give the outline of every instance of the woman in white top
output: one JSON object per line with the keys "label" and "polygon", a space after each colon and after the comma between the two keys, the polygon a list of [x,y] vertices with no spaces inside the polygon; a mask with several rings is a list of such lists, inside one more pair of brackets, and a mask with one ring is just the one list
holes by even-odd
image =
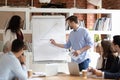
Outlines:
{"label": "woman in white top", "polygon": [[17,39],[22,40],[24,40],[23,34],[21,30],[23,27],[23,22],[20,16],[16,15],[12,16],[8,24],[7,28],[6,28],[4,33],[3,36],[3,40],[4,44],[3,51],[4,53],[9,52],[11,48],[11,44],[13,40]]}

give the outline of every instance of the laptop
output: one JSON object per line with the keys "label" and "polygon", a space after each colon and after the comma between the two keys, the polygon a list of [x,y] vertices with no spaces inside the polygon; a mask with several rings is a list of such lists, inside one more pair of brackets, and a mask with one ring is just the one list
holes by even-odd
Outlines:
{"label": "laptop", "polygon": [[76,76],[80,76],[79,67],[77,63],[72,62],[68,62],[68,67],[70,75]]}

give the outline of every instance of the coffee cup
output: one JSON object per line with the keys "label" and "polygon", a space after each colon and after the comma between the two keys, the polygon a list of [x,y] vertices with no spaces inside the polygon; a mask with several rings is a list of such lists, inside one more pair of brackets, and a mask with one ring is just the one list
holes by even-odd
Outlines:
{"label": "coffee cup", "polygon": [[32,70],[28,70],[27,73],[28,71],[28,78],[31,78],[33,74]]}
{"label": "coffee cup", "polygon": [[87,70],[82,70],[82,76],[83,78],[87,78]]}

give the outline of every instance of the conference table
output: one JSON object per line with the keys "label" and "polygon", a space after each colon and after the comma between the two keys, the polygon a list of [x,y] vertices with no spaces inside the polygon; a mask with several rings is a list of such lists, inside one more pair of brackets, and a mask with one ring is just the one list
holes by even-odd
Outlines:
{"label": "conference table", "polygon": [[67,74],[59,73],[61,74],[58,74],[53,76],[39,77],[33,77],[36,78],[39,80],[113,80],[111,79],[107,79],[97,78],[89,77],[85,78],[81,76],[74,76]]}

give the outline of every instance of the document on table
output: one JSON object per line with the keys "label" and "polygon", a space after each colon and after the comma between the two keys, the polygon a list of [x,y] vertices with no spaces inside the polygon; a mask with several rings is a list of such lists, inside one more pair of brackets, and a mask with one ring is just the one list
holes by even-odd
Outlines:
{"label": "document on table", "polygon": [[32,77],[45,77],[46,75],[46,73],[42,72],[34,72]]}
{"label": "document on table", "polygon": [[72,50],[72,52],[71,50],[69,54],[68,54],[72,59],[76,60],[80,57],[79,56],[75,56],[74,54],[74,50]]}
{"label": "document on table", "polygon": [[43,80],[39,78],[29,78],[31,79],[26,79],[29,80]]}

